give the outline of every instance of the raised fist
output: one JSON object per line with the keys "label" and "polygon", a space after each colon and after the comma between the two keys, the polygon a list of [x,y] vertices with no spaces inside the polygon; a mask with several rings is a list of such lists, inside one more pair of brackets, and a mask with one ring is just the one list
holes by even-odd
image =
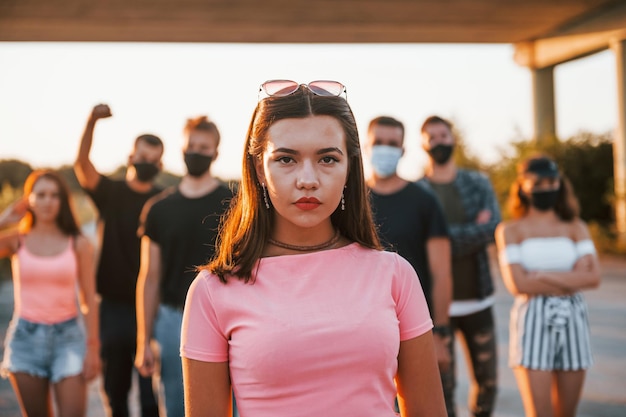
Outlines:
{"label": "raised fist", "polygon": [[103,118],[107,118],[112,116],[112,115],[111,111],[108,105],[104,104],[98,104],[93,108],[91,116],[91,119],[95,121],[96,120]]}

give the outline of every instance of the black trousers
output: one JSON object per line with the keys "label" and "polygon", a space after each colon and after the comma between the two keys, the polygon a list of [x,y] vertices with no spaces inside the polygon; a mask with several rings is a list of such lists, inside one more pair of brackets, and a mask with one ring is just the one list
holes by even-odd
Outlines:
{"label": "black trousers", "polygon": [[487,417],[492,415],[497,393],[497,347],[493,314],[491,307],[466,316],[454,317],[449,318],[452,331],[452,337],[449,345],[452,361],[448,371],[441,373],[442,381],[448,416],[452,417],[456,416],[454,397],[456,385],[456,364],[454,352],[455,337],[459,337],[463,345],[469,368],[468,373],[470,380],[470,391],[468,401],[471,416],[482,417]]}
{"label": "black trousers", "polygon": [[[134,370],[134,359],[136,351],[136,339],[137,335],[136,322],[136,314],[134,305],[119,303],[104,299],[100,303],[100,335],[103,385],[104,389],[103,394],[105,405],[109,410],[108,415],[112,417],[129,417],[128,399]],[[152,384],[152,378],[145,378],[138,374],[141,417],[158,417],[158,404],[156,400]]]}

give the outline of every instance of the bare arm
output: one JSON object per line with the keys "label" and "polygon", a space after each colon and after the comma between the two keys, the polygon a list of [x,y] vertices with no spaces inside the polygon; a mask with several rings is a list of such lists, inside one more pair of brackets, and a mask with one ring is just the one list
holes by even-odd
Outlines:
{"label": "bare arm", "polygon": [[89,381],[93,379],[98,375],[100,367],[98,305],[96,300],[95,283],[95,259],[93,245],[83,236],[77,236],[75,246],[78,262],[79,300],[81,312],[84,318],[87,334],[87,353],[84,364],[83,373],[86,380]]}
{"label": "bare arm", "polygon": [[443,417],[447,416],[444,400],[441,379],[435,356],[432,333],[429,332],[415,338],[400,343],[400,349],[398,357],[398,370],[396,381],[398,389],[400,410],[403,417]]}
{"label": "bare arm", "polygon": [[154,371],[155,359],[152,351],[150,347],[150,341],[152,337],[153,327],[159,303],[159,290],[161,271],[161,251],[159,245],[154,242],[148,237],[144,236],[141,240],[140,268],[137,282],[136,293],[137,335],[137,351],[135,361],[135,365],[141,374],[145,376],[151,375]]}
{"label": "bare arm", "polygon": [[182,357],[185,412],[185,417],[230,417],[232,412],[231,395],[231,388],[230,384],[228,362],[220,362],[218,363],[198,361]]}
{"label": "bare arm", "polygon": [[445,237],[436,237],[427,240],[427,254],[432,280],[433,319],[435,326],[448,325],[449,322],[448,313],[452,295],[451,260],[451,248],[449,239]]}
{"label": "bare arm", "polygon": [[485,177],[481,175],[474,178],[475,184],[475,192],[479,193],[482,203],[481,208],[478,212],[475,219],[471,222],[455,224],[449,224],[449,228],[452,247],[452,255],[455,257],[473,254],[484,249],[488,245],[494,242],[494,231],[496,227],[501,220],[499,205],[490,181]]}
{"label": "bare arm", "polygon": [[78,154],[74,166],[74,170],[78,180],[82,187],[89,190],[95,190],[99,181],[100,175],[92,163],[89,156],[92,144],[95,125],[98,119],[112,116],[108,106],[103,104],[98,104],[92,111],[86,125],[81,141]]}
{"label": "bare arm", "polygon": [[0,230],[7,229],[0,233],[0,258],[9,257],[13,255],[17,251],[19,243],[19,232],[16,227],[18,223],[26,213],[28,205],[26,199],[22,198],[8,206],[0,215]]}
{"label": "bare arm", "polygon": [[[538,273],[538,279],[549,284],[556,285],[574,292],[580,290],[594,288],[599,286],[601,278],[599,262],[595,253],[583,256],[579,258],[571,271],[565,272],[542,272]],[[573,230],[574,236],[577,241],[592,240],[586,224],[580,219],[573,223]]]}
{"label": "bare arm", "polygon": [[510,293],[514,295],[524,294],[533,295],[568,295],[572,293],[570,289],[538,279],[538,274],[524,270],[522,266],[518,264],[504,265],[500,264],[501,274],[505,284]]}
{"label": "bare arm", "polygon": [[[428,260],[432,281],[432,311],[434,326],[441,328],[448,328],[449,324],[449,317],[448,313],[452,295],[451,258],[451,249],[450,240],[446,237],[435,237],[429,239],[426,244]],[[442,333],[434,334],[434,341],[436,356],[440,369],[447,370],[450,365],[451,361],[450,353],[447,344],[451,342],[451,337],[446,330]]]}
{"label": "bare arm", "polygon": [[0,233],[0,258],[10,257],[17,251],[19,242],[19,231],[17,229],[13,230],[7,231]]}
{"label": "bare arm", "polygon": [[585,289],[596,288],[600,285],[600,269],[598,261],[596,257],[592,255],[587,255],[579,259],[572,271],[566,272],[536,272],[536,278],[544,283],[557,286],[566,290],[573,292]]}

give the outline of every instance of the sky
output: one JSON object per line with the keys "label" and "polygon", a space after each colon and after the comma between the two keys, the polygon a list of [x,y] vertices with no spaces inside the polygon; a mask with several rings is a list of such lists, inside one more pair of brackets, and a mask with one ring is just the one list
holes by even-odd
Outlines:
{"label": "sky", "polygon": [[[421,176],[426,157],[420,146],[419,127],[426,117],[435,114],[454,120],[471,152],[485,162],[495,162],[511,141],[532,137],[532,95],[530,71],[514,63],[512,45],[438,44],[293,44],[22,43],[0,42],[0,159],[20,159],[36,167],[56,167],[73,162],[86,120],[95,104],[106,103],[111,107],[113,117],[99,121],[96,127],[91,157],[98,171],[107,173],[126,163],[134,138],[143,133],[154,133],[165,142],[164,168],[179,175],[185,172],[181,149],[183,141],[182,129],[188,117],[207,115],[219,126],[222,138],[219,156],[212,168],[215,175],[225,179],[239,178],[245,134],[256,102],[259,85],[267,79],[290,79],[303,83],[318,79],[338,80],[347,86],[348,100],[355,115],[363,143],[369,120],[380,115],[390,115],[406,123],[406,152],[399,166],[399,173],[410,180]],[[617,122],[617,105],[615,59],[611,51],[604,52],[558,66],[555,71],[557,134],[565,139],[582,130],[598,133],[613,131]]]}

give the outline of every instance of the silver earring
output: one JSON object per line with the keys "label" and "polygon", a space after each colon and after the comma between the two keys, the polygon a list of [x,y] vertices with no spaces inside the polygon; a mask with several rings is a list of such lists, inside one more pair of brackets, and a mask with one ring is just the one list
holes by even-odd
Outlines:
{"label": "silver earring", "polygon": [[264,183],[262,183],[263,195],[264,202],[267,210],[268,209],[270,208],[270,207],[268,199],[266,187]]}
{"label": "silver earring", "polygon": [[343,191],[342,190],[341,203],[341,210],[344,211],[345,211],[345,200]]}

